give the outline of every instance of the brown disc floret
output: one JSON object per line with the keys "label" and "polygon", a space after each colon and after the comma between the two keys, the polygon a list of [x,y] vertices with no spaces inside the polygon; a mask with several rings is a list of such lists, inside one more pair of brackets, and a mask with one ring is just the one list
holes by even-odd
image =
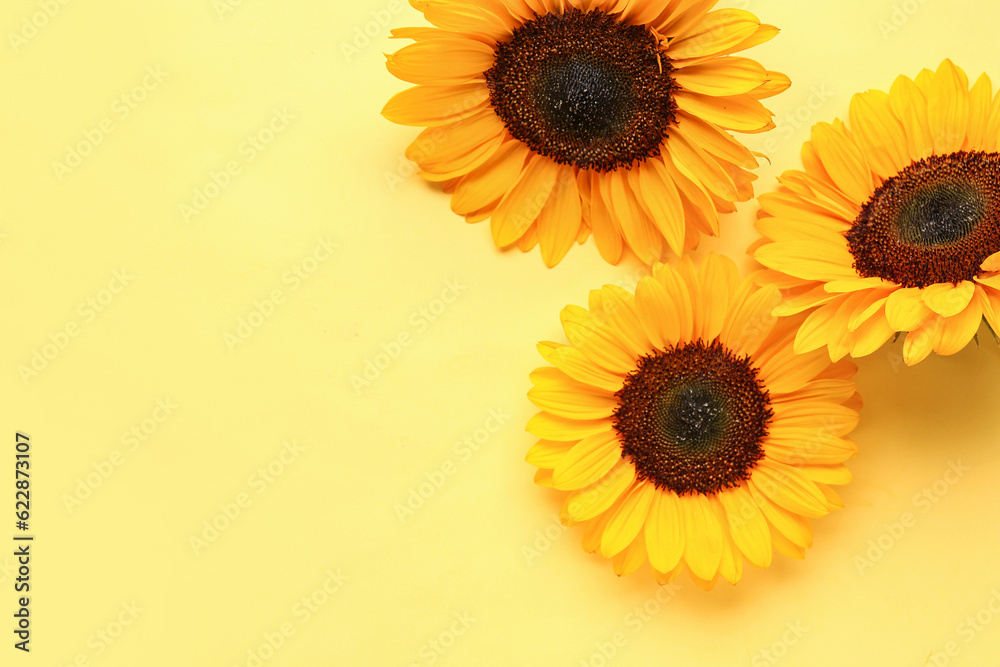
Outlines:
{"label": "brown disc floret", "polygon": [[739,358],[717,341],[710,344],[697,341],[673,348],[661,350],[640,358],[636,370],[630,373],[617,396],[619,403],[614,413],[614,423],[621,440],[623,455],[632,459],[639,479],[651,481],[659,488],[673,491],[680,495],[687,493],[709,494],[737,486],[748,478],[763,454],[763,444],[772,415],[769,395],[747,357]]}
{"label": "brown disc floret", "polygon": [[534,151],[559,163],[605,172],[659,155],[669,125],[674,122],[677,107],[671,93],[678,87],[671,77],[673,68],[648,27],[621,23],[616,16],[597,10],[583,12],[574,8],[559,14],[548,14],[532,19],[514,30],[511,40],[497,44],[495,65],[485,73],[493,108],[511,134]]}
{"label": "brown disc floret", "polygon": [[913,163],[883,183],[868,201],[846,235],[856,271],[863,277],[879,277],[906,287],[925,287],[938,283],[957,283],[975,278],[980,272],[980,266],[987,257],[1000,250],[1000,154],[994,153],[961,151],[945,155],[935,155]]}

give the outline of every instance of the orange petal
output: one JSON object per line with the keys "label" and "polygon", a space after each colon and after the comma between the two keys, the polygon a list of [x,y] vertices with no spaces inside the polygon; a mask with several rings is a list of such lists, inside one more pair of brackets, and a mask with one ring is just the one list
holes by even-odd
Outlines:
{"label": "orange petal", "polygon": [[545,205],[555,184],[558,171],[557,165],[546,157],[534,155],[530,159],[518,182],[503,198],[492,215],[491,228],[495,242],[498,247],[506,247],[521,237],[534,222]]}
{"label": "orange petal", "polygon": [[529,155],[528,149],[520,141],[509,141],[502,144],[490,158],[463,178],[457,186],[451,200],[451,207],[454,212],[463,215],[468,215],[497,201],[513,188],[520,178],[524,169],[525,162]]}
{"label": "orange petal", "polygon": [[570,168],[561,168],[557,177],[557,182],[546,204],[541,211],[537,219],[539,243],[543,259],[548,267],[553,267],[564,257],[577,238],[582,222],[582,208],[575,175]]}
{"label": "orange petal", "polygon": [[495,59],[494,51],[490,46],[473,39],[440,38],[421,41],[405,46],[393,54],[387,54],[387,68],[396,78],[416,84],[434,85],[463,84],[473,80],[481,79],[484,72],[493,66]]}

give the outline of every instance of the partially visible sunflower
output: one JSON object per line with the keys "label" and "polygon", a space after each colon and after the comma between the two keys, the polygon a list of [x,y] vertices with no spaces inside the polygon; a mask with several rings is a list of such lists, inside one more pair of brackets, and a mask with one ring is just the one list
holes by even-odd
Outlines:
{"label": "partially visible sunflower", "polygon": [[789,301],[777,311],[786,314],[812,309],[796,340],[796,351],[810,351],[827,345],[832,359],[870,354],[899,332],[907,332],[903,347],[904,363],[914,365],[933,351],[944,356],[960,351],[975,337],[984,318],[996,337],[1000,324],[1000,95],[994,96],[990,79],[984,73],[971,88],[964,72],[946,59],[935,73],[925,69],[914,80],[900,75],[888,93],[874,89],[854,96],[849,109],[850,130],[839,120],[815,125],[802,153],[805,171],[785,172],[778,192],[762,195],[758,230],[765,236],[749,249],[757,260],[772,270],[761,273],[762,281],[788,290]]}
{"label": "partially visible sunflower", "polygon": [[772,114],[759,102],[788,88],[788,78],[749,59],[729,55],[770,40],[778,31],[744,10],[712,10],[714,0],[410,0],[436,28],[397,28],[392,36],[416,41],[387,57],[387,69],[400,79],[419,85],[393,96],[381,113],[398,124],[427,127],[405,152],[427,180],[440,182],[452,196],[452,209],[472,223],[490,218],[495,245],[529,250],[538,244],[547,266],[558,264],[575,241],[583,242],[591,232],[604,259],[617,264],[626,245],[647,264],[662,259],[666,245],[677,255],[698,245],[700,234],[719,234],[719,213],[735,211],[734,203],[752,198],[756,157],[728,132],[756,133],[773,128]]}
{"label": "partially visible sunflower", "polygon": [[525,459],[539,469],[534,479],[538,484],[569,492],[560,513],[564,524],[584,524],[583,547],[611,559],[618,575],[634,572],[648,559],[660,583],[669,583],[685,568],[698,585],[709,590],[720,576],[734,584],[742,577],[743,558],[758,568],[770,565],[773,549],[799,559],[812,541],[810,519],[844,506],[829,485],[847,483],[852,475],[842,463],[856,454],[855,444],[845,436],[857,425],[860,402],[852,379],[857,368],[847,360],[832,364],[824,350],[796,356],[792,347],[800,317],[774,318],[771,314],[780,297],[776,287],[757,288],[749,279],[741,282],[733,261],[710,254],[698,272],[686,257],[674,268],[658,264],[637,286],[634,294],[611,285],[590,293],[590,309],[567,306],[560,315],[569,345],[541,342],[538,349],[550,365],[533,371],[529,399],[542,410],[529,421],[527,431],[540,438]]}

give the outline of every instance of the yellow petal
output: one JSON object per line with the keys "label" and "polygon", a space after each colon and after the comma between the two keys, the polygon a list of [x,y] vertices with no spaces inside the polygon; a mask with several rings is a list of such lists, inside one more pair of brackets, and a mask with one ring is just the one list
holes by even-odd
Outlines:
{"label": "yellow petal", "polygon": [[466,175],[457,186],[451,200],[451,208],[455,213],[466,215],[477,211],[498,200],[508,192],[519,180],[530,152],[520,141],[509,141],[502,144],[489,160]]}
{"label": "yellow petal", "polygon": [[396,78],[416,84],[435,85],[463,84],[475,79],[480,79],[485,71],[493,67],[495,56],[493,49],[484,43],[471,39],[440,38],[422,41],[405,46],[393,54],[387,54],[387,68]]}
{"label": "yellow petal", "polygon": [[769,390],[776,393],[781,393],[793,391],[802,387],[815,378],[829,363],[829,359],[825,350],[816,350],[808,353],[794,354],[790,349],[783,353],[777,354],[760,366],[760,377]]}
{"label": "yellow petal", "polygon": [[949,283],[942,283],[931,285],[923,289],[921,296],[924,303],[934,312],[944,317],[950,317],[956,315],[966,309],[973,297],[975,290],[975,283],[971,281],[963,281],[957,285]]}
{"label": "yellow petal", "polygon": [[627,547],[639,534],[645,523],[650,504],[655,494],[655,486],[650,483],[640,483],[633,488],[619,508],[615,512],[605,529],[601,544],[601,554],[609,558],[617,554]]}
{"label": "yellow petal", "polygon": [[712,97],[685,91],[679,91],[674,94],[674,99],[680,110],[726,129],[738,131],[755,131],[767,126],[771,118],[771,113],[758,101],[749,96]]}
{"label": "yellow petal", "polygon": [[747,93],[763,84],[767,78],[767,72],[756,60],[740,57],[727,57],[707,61],[696,65],[678,69],[673,75],[674,80],[685,89],[698,93],[716,96],[727,96]]}
{"label": "yellow petal", "polygon": [[775,550],[788,557],[800,560],[804,558],[805,553],[805,549],[795,544],[782,534],[773,524],[769,524],[772,544]]}
{"label": "yellow petal", "polygon": [[693,181],[701,183],[711,192],[727,201],[735,201],[738,197],[735,185],[724,169],[701,148],[687,140],[682,133],[675,130],[668,131],[666,146],[671,158],[680,171]]}
{"label": "yellow petal", "polygon": [[524,234],[535,221],[548,199],[556,183],[557,165],[546,157],[534,155],[530,159],[518,182],[503,198],[492,215],[491,226],[495,243],[499,247],[505,247],[513,243]]}
{"label": "yellow petal", "polygon": [[654,276],[665,289],[671,300],[675,305],[675,310],[677,321],[679,341],[684,342],[692,340],[694,328],[694,315],[692,297],[687,284],[682,278],[677,270],[666,265],[662,265],[654,270]]}
{"label": "yellow petal", "polygon": [[[594,553],[599,549],[604,530],[614,513],[624,500],[625,494],[614,499],[609,508],[592,519],[585,522],[582,540],[582,546],[587,553]],[[560,510],[560,522],[564,525],[577,525],[582,522],[574,520],[567,510],[569,497]]]}
{"label": "yellow petal", "polygon": [[711,580],[717,573],[722,554],[724,536],[722,526],[717,515],[710,506],[707,498],[699,493],[694,493],[680,498],[680,507],[685,534],[684,559],[693,574],[704,580]]}
{"label": "yellow petal", "polygon": [[617,399],[607,391],[572,380],[561,371],[551,367],[543,367],[532,372],[530,377],[535,386],[528,391],[528,398],[539,408],[555,415],[569,419],[592,420],[611,416],[617,404]]}
{"label": "yellow petal", "polygon": [[[705,591],[711,591],[715,586],[719,578],[719,572],[717,571],[714,576],[709,579],[704,579],[695,575],[693,571],[691,571],[689,566],[689,573],[693,582],[700,588]],[[721,563],[721,557],[720,559],[720,565]]]}
{"label": "yellow petal", "polygon": [[926,358],[935,347],[939,345],[943,327],[940,316],[933,316],[917,328],[910,331],[905,338],[903,353],[904,361],[908,366],[916,364]]}
{"label": "yellow petal", "polygon": [[756,290],[749,281],[744,281],[735,297],[720,334],[720,340],[737,355],[754,355],[772,331],[778,320],[773,315],[774,308],[781,302],[780,292],[773,286],[766,286]]}
{"label": "yellow petal", "polygon": [[[789,89],[791,85],[791,81],[788,76],[780,72],[768,70],[765,82],[750,92],[750,95],[759,100],[769,98],[777,95]],[[777,29],[772,26],[761,26],[761,28],[772,28]]]}
{"label": "yellow petal", "polygon": [[618,336],[607,324],[603,314],[597,315],[577,306],[569,305],[561,311],[560,318],[569,343],[581,351],[587,359],[616,374],[624,374],[634,370],[636,359],[622,344]]}
{"label": "yellow petal", "polygon": [[806,430],[798,429],[785,429],[779,434],[770,434],[765,441],[765,452],[768,458],[790,465],[796,466],[805,464],[823,465],[838,464],[857,456],[857,446],[848,438],[839,438],[824,429],[811,428]]}
{"label": "yellow petal", "polygon": [[982,150],[986,140],[985,136],[993,94],[991,79],[984,73],[978,79],[969,94],[969,120],[966,141],[963,149],[968,150]]}
{"label": "yellow petal", "polygon": [[669,44],[668,55],[674,59],[694,58],[715,54],[737,45],[755,33],[760,23],[756,16],[747,11],[736,9],[721,9],[708,13],[696,29],[683,38]]}
{"label": "yellow petal", "polygon": [[621,447],[615,432],[604,432],[583,439],[573,446],[560,460],[553,472],[553,482],[556,489],[569,490],[579,489],[599,481],[621,458]]}
{"label": "yellow petal", "polygon": [[448,124],[468,117],[480,111],[489,98],[489,92],[484,83],[477,82],[453,86],[415,86],[394,95],[383,108],[382,115],[392,122],[403,125],[431,127]]}
{"label": "yellow petal", "polygon": [[851,334],[851,354],[858,358],[874,353],[887,341],[895,335],[898,331],[890,325],[883,314],[879,314],[865,321],[856,331]]}
{"label": "yellow petal", "polygon": [[848,329],[851,331],[856,331],[871,318],[884,310],[888,295],[885,290],[872,290],[864,292],[865,297],[860,303],[856,304],[848,320]]}
{"label": "yellow petal", "polygon": [[509,13],[505,11],[495,13],[474,4],[461,4],[439,0],[420,0],[419,7],[429,22],[447,31],[464,34],[472,33],[498,41],[509,37],[517,23]]}
{"label": "yellow petal", "polygon": [[821,379],[809,383],[802,388],[793,392],[772,396],[772,404],[808,402],[822,400],[838,403],[843,403],[852,397],[856,390],[856,384],[850,380],[842,379]]}
{"label": "yellow petal", "polygon": [[664,348],[676,345],[679,339],[679,325],[676,304],[666,289],[661,283],[651,276],[645,276],[637,284],[635,297],[640,321],[644,331],[654,346],[658,348]]}
{"label": "yellow petal", "polygon": [[609,210],[606,201],[602,195],[599,181],[603,178],[602,174],[582,172],[581,177],[585,177],[588,181],[590,186],[590,222],[594,235],[595,242],[602,257],[610,263],[617,264],[620,260],[624,247],[622,234]]}
{"label": "yellow petal", "polygon": [[846,195],[856,202],[865,202],[870,198],[874,191],[870,170],[864,156],[852,139],[828,123],[822,122],[814,126],[812,132],[813,146],[829,176]]}
{"label": "yellow petal", "polygon": [[[760,24],[752,34],[734,46],[713,54],[714,57],[722,56],[742,51],[767,42],[772,39],[780,32],[778,28],[772,25],[764,24]],[[768,72],[769,78],[775,81],[776,92],[769,94],[760,95],[759,98],[768,97],[788,88],[787,84],[782,87],[782,81],[788,81],[785,75],[775,72]]]}
{"label": "yellow petal", "polygon": [[543,259],[548,267],[553,267],[563,258],[575,241],[582,223],[582,209],[575,175],[570,168],[560,168],[557,182],[548,199],[537,218],[539,243]]}
{"label": "yellow petal", "polygon": [[[675,254],[680,255],[683,251],[685,224],[683,206],[678,191],[661,160],[654,158],[646,161],[633,171],[637,177],[640,197],[650,217]],[[633,190],[636,185],[633,181]]]}
{"label": "yellow petal", "polygon": [[[752,478],[748,483],[748,489],[754,501],[759,507],[770,525],[777,529],[777,532],[786,538],[792,543],[801,548],[809,548],[812,544],[812,532],[810,524],[807,518],[785,509],[768,499],[756,486]],[[777,549],[780,545],[772,532],[772,543]]]}
{"label": "yellow petal", "polygon": [[721,558],[718,571],[720,576],[731,584],[735,584],[741,579],[743,570],[743,558],[742,554],[729,533],[725,510],[717,496],[708,496],[709,503],[715,512],[723,528],[723,534],[724,538]]}
{"label": "yellow petal", "polygon": [[825,400],[801,400],[794,402],[776,402],[771,406],[774,414],[770,432],[777,437],[779,429],[792,428],[799,428],[807,430],[810,428],[821,429],[836,436],[846,435],[857,426],[859,419],[858,413],[850,408]]}
{"label": "yellow petal", "polygon": [[684,208],[685,226],[686,231],[690,232],[691,227],[700,228],[704,233],[717,236],[719,232],[719,223],[718,214],[711,198],[702,186],[692,181],[680,172],[668,155],[662,162],[664,169],[669,175],[681,196]]}
{"label": "yellow petal", "polygon": [[1000,252],[996,252],[986,258],[981,265],[981,270],[989,272],[1000,272]]}
{"label": "yellow petal", "polygon": [[844,485],[849,483],[852,479],[851,471],[843,465],[797,465],[797,470],[803,475],[814,482],[818,483],[817,486],[821,484],[833,484]]}
{"label": "yellow petal", "polygon": [[882,91],[872,90],[865,93],[856,94],[851,101],[849,117],[854,138],[864,151],[868,161],[880,176],[885,179],[895,175],[911,161],[906,148],[906,136],[903,126],[892,112],[889,103],[889,95]]}
{"label": "yellow petal", "polygon": [[[699,146],[709,153],[732,164],[751,169],[760,166],[751,151],[727,132],[699,118],[684,113],[680,113],[677,120],[676,131],[686,137],[689,142]],[[646,163],[659,161],[649,160]]]}
{"label": "yellow petal", "polygon": [[927,103],[924,95],[912,80],[904,76],[899,76],[893,84],[890,90],[889,97],[890,106],[894,114],[901,122],[905,130],[906,143],[911,161],[918,161],[932,154],[934,142],[927,118]]}
{"label": "yellow petal", "polygon": [[892,293],[888,298],[885,305],[885,313],[890,326],[897,331],[910,331],[918,327],[934,313],[924,304],[920,288],[901,288]]}
{"label": "yellow petal", "polygon": [[506,132],[503,124],[492,110],[485,109],[468,118],[444,126],[424,129],[405,152],[407,158],[419,164],[422,169],[436,175],[434,180],[442,180],[466,174],[482,164],[498,150]]}
{"label": "yellow petal", "polygon": [[620,286],[612,285],[605,285],[600,291],[603,302],[603,311],[608,325],[614,330],[624,347],[636,358],[649,353],[652,348],[649,338],[645,334],[637,312],[637,308],[633,294]]}
{"label": "yellow petal", "polygon": [[644,531],[649,560],[653,568],[661,572],[668,572],[677,566],[683,553],[685,537],[679,506],[680,500],[673,491],[663,490],[656,490],[653,499],[651,500]]}
{"label": "yellow petal", "polygon": [[612,422],[606,419],[590,420],[580,420],[563,418],[546,412],[540,412],[533,416],[526,425],[526,431],[542,439],[565,441],[573,441],[611,430]]}
{"label": "yellow petal", "polygon": [[556,348],[543,350],[538,346],[545,360],[577,381],[613,392],[617,392],[622,386],[624,377],[610,372],[596,364],[592,363],[578,350],[571,346],[561,346]]}
{"label": "yellow petal", "polygon": [[641,533],[625,549],[613,557],[612,562],[615,573],[619,576],[624,576],[633,573],[646,562],[647,554],[645,544],[644,537]]}
{"label": "yellow petal", "polygon": [[553,487],[552,478],[552,469],[541,468],[534,474],[534,483],[540,486],[551,488]]}
{"label": "yellow petal", "polygon": [[795,339],[794,348],[797,353],[810,352],[829,344],[830,328],[839,307],[839,303],[824,305],[811,312],[799,327]]}
{"label": "yellow petal", "polygon": [[755,487],[776,504],[798,515],[810,517],[818,517],[826,515],[829,511],[823,494],[813,482],[797,471],[795,467],[771,460],[763,460],[754,471],[752,479]]}
{"label": "yellow petal", "polygon": [[969,117],[967,81],[963,81],[965,78],[950,60],[946,59],[941,64],[932,83],[928,107],[928,122],[933,134],[935,153],[941,155],[961,150],[967,135]]}
{"label": "yellow petal", "polygon": [[662,251],[661,236],[642,210],[629,184],[627,170],[617,170],[608,173],[605,178],[600,180],[603,198],[608,205],[608,211],[617,222],[629,246],[636,255],[645,262],[651,264],[659,260]]}
{"label": "yellow petal", "polygon": [[944,319],[940,338],[935,345],[934,350],[938,355],[949,355],[957,353],[970,343],[977,332],[983,319],[983,310],[979,299],[973,299],[964,311],[954,316]]}
{"label": "yellow petal", "polygon": [[809,241],[787,241],[771,243],[760,247],[755,253],[755,259],[765,266],[805,280],[829,281],[839,279],[849,279],[857,276],[853,267],[854,259],[847,247],[846,241],[839,245]]}
{"label": "yellow petal", "polygon": [[604,477],[588,486],[572,492],[567,498],[564,504],[564,510],[574,521],[585,521],[597,516],[609,508],[632,484],[635,479],[635,469],[630,460],[620,459]]}
{"label": "yellow petal", "polygon": [[699,336],[705,340],[714,340],[722,331],[733,298],[739,288],[740,280],[738,271],[733,261],[714,253],[710,253],[700,265],[698,281],[702,287],[701,299],[704,305],[700,331],[693,332],[695,336]]}
{"label": "yellow petal", "polygon": [[539,440],[536,444],[531,447],[524,460],[533,466],[544,468],[554,468],[565,454],[570,450],[575,443],[545,440]]}
{"label": "yellow petal", "polygon": [[772,559],[772,549],[768,524],[758,505],[754,502],[745,484],[720,492],[717,497],[725,509],[730,535],[746,559],[758,567],[768,567]]}

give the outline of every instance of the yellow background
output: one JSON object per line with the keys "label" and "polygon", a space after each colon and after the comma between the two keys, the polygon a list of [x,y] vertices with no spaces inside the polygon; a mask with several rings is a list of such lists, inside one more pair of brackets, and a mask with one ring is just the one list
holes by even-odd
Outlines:
{"label": "yellow background", "polygon": [[[768,571],[749,568],[741,584],[704,593],[685,579],[661,595],[647,570],[619,580],[607,562],[581,551],[579,530],[557,528],[558,495],[533,485],[524,423],[534,411],[525,397],[537,340],[561,339],[557,312],[606,282],[632,286],[642,270],[634,259],[610,267],[589,242],[549,271],[537,253],[497,252],[485,224],[468,226],[450,212],[447,197],[411,174],[401,154],[417,130],[391,125],[378,114],[386,98],[404,86],[383,69],[389,28],[421,24],[419,13],[395,0],[184,0],[6,0],[0,20],[0,268],[2,503],[0,566],[0,665],[199,666],[268,665],[855,665],[994,664],[1000,648],[1000,623],[988,606],[1000,588],[998,511],[1000,463],[996,389],[1000,352],[984,330],[983,347],[903,368],[898,342],[861,361],[859,383],[866,401],[845,509],[815,524],[815,544],[803,562],[779,557]],[[794,88],[769,102],[780,128],[747,143],[772,155],[773,165],[760,170],[759,191],[771,189],[778,171],[798,166],[798,149],[813,122],[845,116],[850,95],[951,57],[974,78],[985,70],[1000,82],[996,3],[934,0],[754,0],[736,4],[783,28],[779,37],[749,54],[792,78]],[[13,650],[13,448],[15,429],[30,434],[33,446],[32,653]],[[746,269],[755,205],[747,202],[702,249],[728,252]],[[368,362],[383,365],[369,385],[355,387]],[[421,492],[428,496],[411,515],[398,510]]]}

